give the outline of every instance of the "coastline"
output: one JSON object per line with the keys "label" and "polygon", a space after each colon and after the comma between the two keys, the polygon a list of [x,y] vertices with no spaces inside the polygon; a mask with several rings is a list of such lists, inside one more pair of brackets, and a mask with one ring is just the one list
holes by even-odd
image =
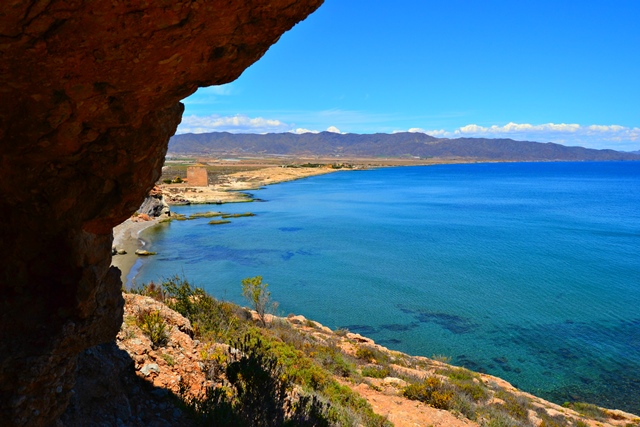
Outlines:
{"label": "coastline", "polygon": [[219,183],[205,187],[196,187],[185,184],[159,184],[169,205],[190,204],[215,204],[249,202],[253,201],[250,195],[242,191],[259,189],[264,186],[280,183],[336,172],[340,170],[325,167],[309,168],[264,167],[257,170],[236,172],[222,175],[218,179]]}
{"label": "coastline", "polygon": [[[190,187],[186,184],[164,184],[160,185],[169,205],[194,204],[216,204],[252,202],[251,196],[241,191],[257,189],[266,185],[276,184],[339,171],[339,169],[321,168],[294,168],[268,167],[261,169],[245,172],[237,172],[225,175],[222,184],[205,187]],[[116,254],[112,255],[111,265],[120,269],[123,286],[127,286],[127,277],[138,260],[139,256],[135,254],[135,250],[142,249],[144,245],[140,235],[142,231],[160,223],[162,218],[154,218],[148,221],[134,221],[132,217],[113,228],[113,239],[112,246],[119,250],[124,250],[127,254]]]}
{"label": "coastline", "polygon": [[129,218],[117,226],[113,230],[113,241],[112,246],[118,249],[126,251],[126,254],[116,254],[112,255],[111,265],[120,269],[123,286],[126,286],[126,278],[137,261],[139,256],[135,254],[135,250],[143,248],[142,242],[139,236],[142,231],[159,223],[160,218],[155,218],[148,221],[142,221],[136,222]]}
{"label": "coastline", "polygon": [[[141,230],[146,228],[147,227],[143,227],[140,231],[143,231]],[[216,208],[212,208],[212,210],[216,210]],[[302,312],[304,311],[299,310],[298,311],[298,312]],[[136,233],[136,237],[137,239],[137,235]],[[362,332],[365,333],[366,335],[366,332]],[[517,384],[517,383],[518,382],[514,383]],[[307,310],[303,310],[305,311]]]}

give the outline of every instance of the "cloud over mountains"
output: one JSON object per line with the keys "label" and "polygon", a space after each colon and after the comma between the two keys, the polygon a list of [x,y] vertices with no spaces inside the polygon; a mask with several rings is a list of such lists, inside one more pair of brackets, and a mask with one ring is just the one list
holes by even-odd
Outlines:
{"label": "cloud over mountains", "polygon": [[[570,146],[581,146],[589,148],[607,148],[624,151],[631,151],[640,149],[640,128],[617,125],[603,125],[595,124],[589,125],[558,123],[534,124],[510,122],[504,125],[483,126],[475,124],[469,124],[453,130],[440,129],[410,128],[407,132],[424,133],[435,137],[444,138],[475,137],[496,138],[509,138],[517,140],[531,140],[545,142],[552,142]],[[178,134],[191,133],[223,132],[238,133],[255,133],[260,134],[290,132],[299,134],[304,133],[317,133],[322,130],[301,127],[276,119],[271,119],[260,117],[251,117],[241,114],[232,116],[223,116],[219,115],[201,116],[191,115],[184,118],[178,129]],[[344,133],[330,123],[323,130],[336,133]]]}

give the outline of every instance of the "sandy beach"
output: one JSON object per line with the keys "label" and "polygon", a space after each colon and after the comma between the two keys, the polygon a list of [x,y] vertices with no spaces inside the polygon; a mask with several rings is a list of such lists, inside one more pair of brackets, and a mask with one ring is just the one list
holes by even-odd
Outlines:
{"label": "sandy beach", "polygon": [[251,196],[241,191],[254,190],[267,185],[295,180],[313,176],[331,173],[338,171],[329,167],[303,168],[287,168],[279,167],[268,167],[247,171],[243,171],[220,175],[217,179],[217,184],[206,187],[196,187],[185,184],[164,184],[160,185],[166,200],[168,204],[179,204],[187,201],[191,204],[214,204],[244,202],[252,201]]}
{"label": "sandy beach", "polygon": [[126,285],[126,278],[139,257],[134,251],[143,247],[142,242],[139,237],[140,233],[145,229],[159,223],[159,219],[153,219],[149,221],[143,221],[137,222],[130,218],[121,224],[115,227],[113,231],[114,235],[113,246],[120,250],[122,249],[126,251],[126,254],[120,255],[113,255],[111,265],[117,267],[121,270],[121,278],[124,285]]}

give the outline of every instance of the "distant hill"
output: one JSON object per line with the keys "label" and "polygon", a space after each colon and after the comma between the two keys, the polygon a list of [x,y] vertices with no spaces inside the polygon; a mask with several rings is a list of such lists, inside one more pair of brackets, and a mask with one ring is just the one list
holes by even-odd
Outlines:
{"label": "distant hill", "polygon": [[437,138],[421,133],[367,134],[340,134],[328,132],[299,134],[289,133],[265,134],[233,134],[225,132],[197,134],[183,134],[172,137],[169,143],[169,155],[272,155],[350,157],[358,158],[369,157],[405,157],[519,161],[551,161],[555,160],[578,161],[640,160],[640,155],[610,150],[597,150],[580,147],[569,147],[553,143],[544,143],[506,139],[464,138],[453,139]]}

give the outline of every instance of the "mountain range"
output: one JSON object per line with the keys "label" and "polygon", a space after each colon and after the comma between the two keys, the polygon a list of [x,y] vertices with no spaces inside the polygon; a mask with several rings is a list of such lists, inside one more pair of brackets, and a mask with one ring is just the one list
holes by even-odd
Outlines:
{"label": "mountain range", "polygon": [[607,149],[603,150],[590,149],[582,147],[571,147],[549,142],[545,143],[507,139],[469,138],[458,138],[454,139],[438,138],[421,133],[365,134],[343,134],[328,132],[296,134],[292,133],[248,134],[234,134],[226,132],[216,132],[197,134],[182,134],[173,136],[169,143],[168,155],[230,156],[262,155],[311,156],[345,158],[369,158],[374,157],[397,158],[422,158],[510,161],[599,161],[640,160],[640,155]]}

